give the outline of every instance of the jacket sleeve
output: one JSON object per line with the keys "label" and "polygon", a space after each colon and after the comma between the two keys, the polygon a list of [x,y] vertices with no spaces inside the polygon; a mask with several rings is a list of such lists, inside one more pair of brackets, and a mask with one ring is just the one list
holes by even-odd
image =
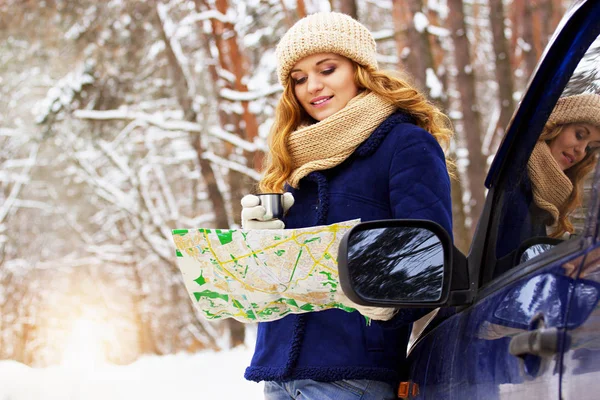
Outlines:
{"label": "jacket sleeve", "polygon": [[452,238],[452,218],[450,182],[444,155],[440,146],[432,135],[426,131],[412,124],[402,124],[397,126],[395,130],[401,129],[392,161],[390,165],[389,182],[389,192],[392,215],[394,219],[424,219],[433,221],[441,225]]}
{"label": "jacket sleeve", "polygon": [[[396,149],[390,165],[389,182],[390,203],[394,219],[424,219],[434,221],[443,227],[452,238],[452,219],[450,183],[444,155],[440,146],[432,135],[426,131],[412,124],[401,124],[394,129],[402,129],[398,134]],[[378,321],[384,328],[394,328],[415,321],[434,309],[421,308],[403,308],[389,321]]]}

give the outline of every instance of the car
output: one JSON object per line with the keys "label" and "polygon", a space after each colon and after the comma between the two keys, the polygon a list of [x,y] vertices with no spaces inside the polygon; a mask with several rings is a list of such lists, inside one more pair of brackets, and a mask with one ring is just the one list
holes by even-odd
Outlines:
{"label": "car", "polygon": [[359,224],[346,234],[340,245],[338,259],[341,285],[345,294],[356,303],[369,306],[427,308],[440,310],[408,349],[409,370],[399,389],[399,397],[414,399],[596,399],[600,398],[600,214],[600,168],[598,164],[587,180],[583,205],[572,215],[576,233],[557,238],[540,235],[522,239],[514,235],[506,239],[505,225],[518,223],[508,200],[521,182],[530,156],[547,121],[560,97],[584,91],[600,92],[600,0],[582,0],[574,3],[563,18],[547,47],[514,114],[490,168],[485,184],[488,191],[483,211],[476,228],[468,255],[463,255],[453,244],[451,235],[432,221],[410,220],[371,221]]}

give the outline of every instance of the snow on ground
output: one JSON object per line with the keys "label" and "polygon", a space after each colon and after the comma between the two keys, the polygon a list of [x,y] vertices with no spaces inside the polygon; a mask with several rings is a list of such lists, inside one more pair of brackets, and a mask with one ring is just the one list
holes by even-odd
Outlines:
{"label": "snow on ground", "polygon": [[233,350],[218,352],[202,352],[194,354],[178,354],[163,356],[146,356],[127,366],[103,364],[92,366],[57,366],[45,368],[31,368],[13,361],[0,361],[0,400],[109,400],[146,400],[180,398],[206,400],[237,399],[242,398],[246,400],[263,399],[263,385],[244,380],[243,375],[245,367],[249,364],[253,351],[252,347],[239,347]]}

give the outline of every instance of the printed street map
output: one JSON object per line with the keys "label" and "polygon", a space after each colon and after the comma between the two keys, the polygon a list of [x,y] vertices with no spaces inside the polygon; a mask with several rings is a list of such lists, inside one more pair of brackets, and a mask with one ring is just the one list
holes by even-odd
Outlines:
{"label": "printed street map", "polygon": [[343,235],[361,221],[357,219],[331,225],[299,229],[279,230],[229,230],[207,229],[173,230],[178,266],[182,272],[185,285],[194,303],[207,319],[232,318],[242,322],[272,321],[281,318],[290,313],[299,313],[336,308],[353,311],[353,305],[346,297],[339,286],[337,263],[338,246]]}

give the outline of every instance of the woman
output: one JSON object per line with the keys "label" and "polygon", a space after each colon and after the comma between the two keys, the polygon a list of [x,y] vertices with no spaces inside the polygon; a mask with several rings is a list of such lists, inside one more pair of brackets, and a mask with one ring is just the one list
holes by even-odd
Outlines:
{"label": "woman", "polygon": [[[574,229],[570,219],[570,214],[582,204],[584,178],[596,166],[600,144],[600,94],[580,94],[559,99],[548,120],[530,157],[526,174],[513,192],[508,195],[504,207],[503,219],[498,244],[497,255],[501,257],[511,253],[525,240],[538,236],[562,237],[566,233],[573,233]],[[515,263],[511,260],[509,268]]]}
{"label": "woman", "polygon": [[[242,216],[244,228],[298,228],[334,223],[359,217],[363,221],[396,218],[428,219],[438,223],[451,233],[450,181],[441,144],[447,144],[452,135],[447,118],[420,93],[403,80],[378,70],[375,42],[371,33],[362,25],[348,16],[337,13],[317,13],[300,20],[284,36],[276,48],[278,76],[284,91],[277,108],[270,138],[270,150],[264,176],[260,183],[261,192],[287,192],[284,201],[289,209],[283,221],[257,221],[265,212],[254,196],[244,196]],[[390,322],[366,324],[360,313],[332,310],[287,316],[280,320],[259,324],[255,353],[245,375],[248,380],[265,381],[265,396],[269,399],[343,399],[348,398],[379,399],[396,398],[396,387],[404,367],[411,323],[429,310],[400,311]]]}

